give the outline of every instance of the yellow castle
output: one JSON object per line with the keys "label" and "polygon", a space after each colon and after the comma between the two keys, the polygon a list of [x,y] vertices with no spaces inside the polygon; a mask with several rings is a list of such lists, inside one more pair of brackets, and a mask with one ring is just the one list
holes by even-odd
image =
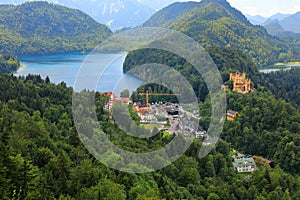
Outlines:
{"label": "yellow castle", "polygon": [[246,78],[246,74],[244,73],[241,74],[238,72],[234,73],[230,73],[230,80],[233,81],[233,91],[237,91],[237,92],[245,94],[250,92],[251,90],[251,80]]}

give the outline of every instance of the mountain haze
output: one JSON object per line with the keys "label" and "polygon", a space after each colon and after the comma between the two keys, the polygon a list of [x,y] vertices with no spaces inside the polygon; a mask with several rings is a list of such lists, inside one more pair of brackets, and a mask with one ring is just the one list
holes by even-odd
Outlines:
{"label": "mountain haze", "polygon": [[0,14],[0,48],[3,53],[13,53],[19,55],[42,55],[46,54],[88,51],[92,49],[102,41],[111,35],[112,33],[107,27],[98,23],[90,17],[79,10],[71,9],[62,6],[46,3],[48,2],[30,2],[15,6],[2,6]]}
{"label": "mountain haze", "polygon": [[247,15],[245,15],[250,22],[254,25],[260,25],[264,23],[264,22],[268,19],[262,16],[258,15],[256,15],[254,16],[246,14]]}
{"label": "mountain haze", "polygon": [[284,38],[288,37],[293,38],[300,38],[300,23],[299,25],[300,17],[300,11],[296,13],[291,15],[285,14],[279,14],[275,15],[267,20],[267,21],[263,23],[263,26],[267,29],[268,33],[275,36]]}
{"label": "mountain haze", "polygon": [[[147,20],[155,13],[154,9],[147,6],[146,5],[135,0],[47,0],[47,2],[62,5],[71,8],[78,9],[86,13],[92,17],[98,22],[106,25],[112,29],[112,30],[116,30],[120,29],[124,27],[134,27],[138,26],[142,24]],[[24,3],[30,0],[23,0],[19,1],[15,0],[0,0],[0,4],[17,4]]]}
{"label": "mountain haze", "polygon": [[280,21],[280,25],[287,31],[293,32],[296,33],[300,33],[300,12],[298,12],[285,18]]}

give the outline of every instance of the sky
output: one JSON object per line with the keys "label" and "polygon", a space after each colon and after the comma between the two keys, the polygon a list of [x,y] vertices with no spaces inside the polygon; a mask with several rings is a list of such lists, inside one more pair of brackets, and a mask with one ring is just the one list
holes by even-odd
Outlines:
{"label": "sky", "polygon": [[[281,12],[279,13],[284,13],[293,14],[300,11],[300,0],[227,0],[232,6],[239,10],[244,14],[256,15],[260,15],[266,17],[268,17],[272,15]],[[199,2],[201,0],[136,0],[144,4],[154,8],[157,9],[161,9],[162,7],[177,1],[197,1]],[[28,0],[0,0],[0,3],[10,2],[14,2],[18,3],[26,1],[30,1]],[[53,2],[57,2],[57,0],[47,0]],[[102,1],[100,0],[90,0],[93,1]],[[88,1],[86,0],[81,0],[84,1]]]}
{"label": "sky", "polygon": [[268,17],[272,15],[280,12],[281,13],[286,13],[293,14],[300,11],[300,0],[228,0],[228,1],[231,5],[232,6],[239,10],[243,12],[243,14],[258,15],[265,16],[263,17]]}
{"label": "sky", "polygon": [[[256,15],[260,15],[264,17],[269,17],[277,13],[292,14],[293,14],[300,11],[300,0],[227,0],[231,5],[232,6],[239,10],[244,14]],[[192,1],[190,0],[171,0],[168,2],[185,1]],[[193,1],[197,1],[199,2],[201,0],[191,0]],[[152,0],[147,0],[150,1]]]}

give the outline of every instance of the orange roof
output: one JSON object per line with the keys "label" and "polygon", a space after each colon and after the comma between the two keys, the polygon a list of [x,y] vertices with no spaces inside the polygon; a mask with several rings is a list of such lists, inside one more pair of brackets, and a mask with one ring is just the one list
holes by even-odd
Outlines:
{"label": "orange roof", "polygon": [[131,102],[133,102],[128,98],[120,98],[119,101],[123,103],[128,104]]}
{"label": "orange roof", "polygon": [[135,106],[134,109],[134,111],[139,111],[139,107],[137,106]]}
{"label": "orange roof", "polygon": [[113,92],[98,92],[102,95],[105,95],[109,97],[112,97],[114,99],[118,98],[117,97]]}
{"label": "orange roof", "polygon": [[139,108],[139,112],[142,114],[146,114],[144,113],[149,112],[149,109],[146,107],[142,108]]}
{"label": "orange roof", "polygon": [[109,103],[109,106],[113,106],[115,103],[115,101],[109,101],[108,105]]}

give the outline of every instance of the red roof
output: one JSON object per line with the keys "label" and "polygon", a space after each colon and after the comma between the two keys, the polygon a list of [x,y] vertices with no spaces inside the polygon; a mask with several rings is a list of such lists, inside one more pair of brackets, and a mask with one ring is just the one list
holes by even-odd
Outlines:
{"label": "red roof", "polygon": [[113,100],[117,99],[117,97],[113,92],[99,92],[101,95],[105,95],[109,97],[115,99]]}
{"label": "red roof", "polygon": [[258,156],[252,156],[252,158],[256,160],[258,158],[259,158],[263,161],[261,162],[267,163],[269,163],[267,164],[271,163],[275,161],[269,160],[268,159]]}
{"label": "red roof", "polygon": [[128,104],[132,102],[129,98],[120,98],[119,101],[123,103]]}

